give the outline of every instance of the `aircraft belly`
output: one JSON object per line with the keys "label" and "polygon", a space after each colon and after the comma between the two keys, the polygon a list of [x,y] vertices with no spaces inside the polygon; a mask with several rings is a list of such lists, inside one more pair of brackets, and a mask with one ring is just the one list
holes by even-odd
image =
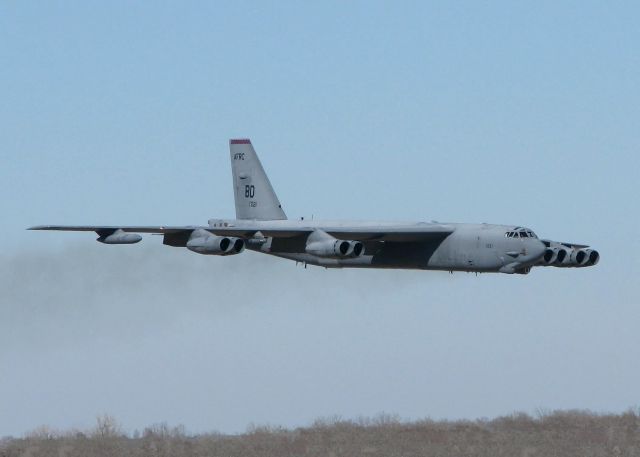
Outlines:
{"label": "aircraft belly", "polygon": [[415,269],[430,269],[429,261],[441,244],[441,240],[425,242],[389,242],[372,241],[364,242],[365,254],[359,257],[338,259],[332,258],[323,258],[312,255],[305,252],[305,239],[279,239],[271,238],[261,248],[252,248],[249,244],[249,249],[287,259],[314,265],[323,266],[329,268],[392,268]]}
{"label": "aircraft belly", "polygon": [[332,268],[389,268],[412,269],[458,271],[497,271],[502,265],[495,251],[479,244],[477,237],[451,236],[447,238],[429,241],[419,241],[409,242],[373,241],[365,242],[365,254],[355,258],[323,258],[305,252],[306,237],[283,238],[268,238],[266,243],[258,247],[253,247],[248,243],[248,249],[307,264]]}

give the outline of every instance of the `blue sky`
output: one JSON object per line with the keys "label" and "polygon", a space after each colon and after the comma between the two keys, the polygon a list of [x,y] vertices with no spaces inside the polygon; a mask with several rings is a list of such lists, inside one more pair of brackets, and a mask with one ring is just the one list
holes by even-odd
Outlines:
{"label": "blue sky", "polygon": [[[348,417],[385,411],[408,417],[480,417],[538,408],[586,408],[618,411],[637,404],[640,252],[638,197],[640,93],[640,9],[635,2],[573,2],[323,2],[314,4],[293,2],[7,2],[0,4],[0,182],[4,237],[0,237],[1,285],[0,408],[15,415],[0,417],[0,434],[18,434],[43,423],[62,428],[90,426],[96,413],[111,412],[130,430],[163,420],[197,430],[239,431],[252,422],[304,425],[320,415],[341,414]],[[234,216],[227,147],[231,137],[251,137],[289,217],[424,220],[507,223],[532,227],[541,237],[591,244],[600,249],[603,261],[594,269],[536,271],[524,278],[399,272],[299,270],[290,264],[248,253],[233,259],[204,258],[162,246],[154,236],[127,250],[97,245],[89,234],[31,233],[23,229],[35,224],[199,224],[211,217]]]}

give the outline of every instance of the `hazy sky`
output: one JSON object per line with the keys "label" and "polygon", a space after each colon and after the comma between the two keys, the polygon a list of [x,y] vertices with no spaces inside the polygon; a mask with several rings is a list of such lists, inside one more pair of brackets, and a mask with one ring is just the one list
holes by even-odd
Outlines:
{"label": "hazy sky", "polygon": [[[165,420],[193,431],[241,432],[249,423],[303,426],[320,416],[356,417],[386,411],[407,418],[473,418],[540,409],[583,408],[615,412],[640,404],[640,273],[639,198],[640,142],[640,8],[637,2],[272,2],[23,2],[0,2],[0,185],[3,234],[0,238],[0,435],[18,435],[43,423],[60,429],[90,427],[98,413],[112,413],[128,431]],[[538,269],[527,276],[450,274],[431,272],[303,269],[285,261],[249,253],[230,258],[212,258],[161,245],[161,237],[148,236],[139,246],[111,247],[95,243],[93,234],[36,233],[23,230],[35,224],[205,224],[208,217],[234,217],[227,139],[250,136],[289,217],[425,220],[507,223],[532,227],[541,237],[595,245],[603,257],[598,267],[578,270]]]}

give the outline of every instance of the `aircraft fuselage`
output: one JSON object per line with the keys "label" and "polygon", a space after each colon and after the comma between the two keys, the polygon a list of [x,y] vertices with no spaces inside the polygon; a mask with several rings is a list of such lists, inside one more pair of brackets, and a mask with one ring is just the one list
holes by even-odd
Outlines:
{"label": "aircraft fuselage", "polygon": [[[506,237],[507,233],[514,232],[514,226],[489,224],[445,223],[453,228],[452,233],[431,239],[408,241],[378,241],[374,239],[364,240],[364,254],[354,258],[325,258],[306,253],[306,236],[294,236],[286,238],[275,238],[269,237],[247,242],[247,249],[308,264],[332,268],[389,268],[481,272],[508,272],[509,265],[513,265],[517,270],[524,270],[533,265],[543,256],[546,245],[535,236],[521,237]],[[284,220],[282,221],[252,221],[251,225],[259,231],[262,226],[272,228],[276,226],[281,229],[291,228],[293,230],[304,228],[329,232],[339,232],[344,227],[380,227],[383,231],[385,226],[398,226],[399,222],[369,221],[330,221]],[[247,221],[222,220],[209,220],[210,225],[223,225],[232,228],[236,222],[242,222],[243,226],[247,226]],[[413,227],[417,229],[429,223],[399,223],[403,227]],[[534,234],[531,230],[522,229],[528,233]]]}

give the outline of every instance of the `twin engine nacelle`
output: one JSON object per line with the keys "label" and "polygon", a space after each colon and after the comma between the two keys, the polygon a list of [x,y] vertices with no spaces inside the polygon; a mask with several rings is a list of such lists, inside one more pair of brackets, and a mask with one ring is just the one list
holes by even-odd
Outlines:
{"label": "twin engine nacelle", "polygon": [[190,250],[197,253],[205,255],[233,255],[241,253],[245,248],[245,243],[243,239],[234,237],[226,237],[213,235],[204,230],[195,230],[187,242],[186,247]]}
{"label": "twin engine nacelle", "polygon": [[598,251],[589,248],[575,249],[564,247],[559,247],[548,247],[545,252],[540,262],[544,265],[562,267],[583,267],[596,265],[599,261],[599,255]]}
{"label": "twin engine nacelle", "polygon": [[359,257],[364,254],[364,246],[362,242],[349,240],[340,240],[333,238],[308,242],[305,249],[307,253],[320,257],[327,258],[352,258]]}

